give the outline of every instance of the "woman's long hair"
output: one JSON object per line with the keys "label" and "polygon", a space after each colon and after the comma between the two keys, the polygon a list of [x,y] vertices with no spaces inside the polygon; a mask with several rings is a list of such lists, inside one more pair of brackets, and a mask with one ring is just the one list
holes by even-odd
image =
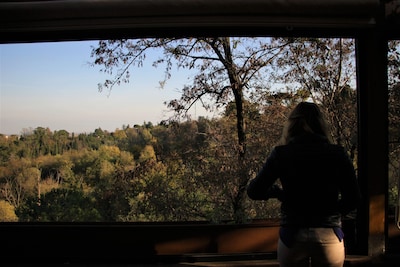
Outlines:
{"label": "woman's long hair", "polygon": [[319,108],[317,104],[309,102],[300,102],[292,111],[289,116],[283,131],[280,143],[283,144],[288,144],[294,137],[306,134],[308,133],[321,135],[327,138],[328,142],[332,143],[331,137],[330,137],[328,124],[323,114]]}

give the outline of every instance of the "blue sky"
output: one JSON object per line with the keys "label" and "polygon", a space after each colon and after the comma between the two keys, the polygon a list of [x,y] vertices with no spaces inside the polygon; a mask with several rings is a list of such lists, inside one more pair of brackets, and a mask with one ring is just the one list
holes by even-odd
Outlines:
{"label": "blue sky", "polygon": [[[71,133],[92,132],[99,127],[105,130],[112,131],[125,125],[143,124],[145,122],[156,124],[170,116],[163,102],[180,97],[179,91],[188,80],[189,73],[175,73],[162,90],[159,86],[159,82],[163,77],[164,68],[155,68],[151,66],[152,61],[146,61],[145,66],[131,71],[130,83],[115,87],[110,93],[108,91],[98,92],[97,84],[111,77],[99,71],[99,67],[92,67],[87,64],[93,59],[90,57],[91,45],[97,45],[95,41],[44,43],[22,44],[0,44],[0,134],[20,134],[23,129],[46,127],[53,131],[58,130],[66,130]],[[197,107],[192,113],[197,116],[206,114]]]}

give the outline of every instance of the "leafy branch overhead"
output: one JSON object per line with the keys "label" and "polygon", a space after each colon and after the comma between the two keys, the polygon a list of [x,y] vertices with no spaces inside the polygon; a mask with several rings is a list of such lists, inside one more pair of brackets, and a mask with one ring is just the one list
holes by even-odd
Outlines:
{"label": "leafy branch overhead", "polygon": [[102,72],[112,75],[112,79],[108,79],[99,85],[100,92],[106,89],[111,90],[117,85],[129,82],[131,70],[136,67],[142,67],[147,58],[146,54],[161,50],[163,56],[151,62],[155,68],[162,64],[165,68],[165,76],[160,78],[160,84],[164,85],[171,77],[173,68],[192,70],[195,74],[192,79],[192,83],[184,86],[180,99],[171,100],[167,105],[183,116],[196,102],[200,102],[208,110],[221,107],[231,101],[243,100],[243,96],[252,89],[265,87],[265,73],[261,72],[271,61],[275,57],[282,51],[282,46],[273,48],[268,38],[225,38],[189,38],[185,39],[177,38],[153,39],[119,40],[100,40],[97,48],[92,47],[92,55],[95,59],[93,64],[102,66]]}

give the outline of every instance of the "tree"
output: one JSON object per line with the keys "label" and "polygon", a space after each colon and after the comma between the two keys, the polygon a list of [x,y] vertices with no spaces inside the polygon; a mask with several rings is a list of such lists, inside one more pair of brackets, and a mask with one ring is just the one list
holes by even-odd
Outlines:
{"label": "tree", "polygon": [[290,40],[283,38],[278,38],[273,41],[278,44],[287,45],[285,52],[277,57],[273,65],[276,70],[274,80],[282,82],[287,88],[278,88],[282,91],[291,93],[296,96],[295,101],[304,100],[310,100],[321,105],[332,127],[331,131],[332,137],[337,143],[345,146],[353,157],[356,146],[357,131],[357,118],[356,114],[357,110],[357,105],[355,85],[356,70],[355,67],[355,43],[353,39],[331,38],[294,38]]}
{"label": "tree", "polygon": [[70,148],[70,146],[69,133],[65,130],[61,130],[59,131],[55,131],[53,135],[53,136],[55,143],[55,147],[53,153],[54,154],[61,154],[65,151]]}
{"label": "tree", "polygon": [[10,156],[13,152],[13,143],[12,139],[15,139],[15,137],[11,137],[0,134],[0,164],[7,162],[9,160]]}
{"label": "tree", "polygon": [[18,218],[15,213],[15,209],[11,204],[6,201],[2,200],[0,200],[0,222],[14,222],[18,221]]}
{"label": "tree", "polygon": [[21,221],[28,222],[97,222],[102,221],[101,216],[95,207],[95,200],[80,190],[64,189],[54,189],[49,192],[42,195],[40,205],[37,205],[37,199],[34,197],[29,197],[25,203],[16,209],[16,213]]}
{"label": "tree", "polygon": [[31,161],[27,159],[11,159],[6,166],[0,166],[0,189],[1,197],[9,203],[16,208],[20,206],[28,196],[37,196],[36,192],[37,192],[38,181],[40,177],[40,171],[36,168],[31,165],[33,165]]}
{"label": "tree", "polygon": [[187,117],[187,112],[195,103],[200,102],[207,111],[224,106],[231,101],[235,101],[236,113],[236,124],[238,164],[240,172],[235,175],[240,179],[235,194],[239,204],[234,208],[235,220],[242,221],[243,208],[241,204],[249,177],[245,164],[246,148],[246,134],[244,114],[244,100],[253,91],[265,88],[266,68],[275,57],[283,51],[285,44],[273,47],[267,38],[242,38],[216,37],[214,38],[171,38],[124,40],[103,40],[99,41],[98,47],[92,49],[92,55],[95,59],[93,64],[103,66],[102,72],[113,74],[115,67],[118,71],[112,80],[107,80],[98,86],[101,92],[104,88],[111,90],[115,85],[129,81],[131,67],[139,67],[143,65],[148,51],[157,48],[162,49],[164,57],[153,62],[154,67],[165,62],[165,78],[159,83],[163,85],[171,76],[173,62],[179,68],[199,71],[194,76],[191,85],[185,85],[180,99],[174,99],[167,103],[168,107],[175,111],[176,116]]}
{"label": "tree", "polygon": [[35,138],[33,139],[36,141],[34,145],[34,150],[35,156],[45,155],[50,153],[50,146],[49,142],[51,139],[52,133],[49,128],[37,127],[33,132]]}
{"label": "tree", "polygon": [[399,194],[400,164],[400,136],[399,132],[400,124],[400,40],[393,40],[388,43],[389,47],[388,56],[388,99],[389,145],[389,203],[390,211],[394,213],[394,206],[399,205],[398,200]]}

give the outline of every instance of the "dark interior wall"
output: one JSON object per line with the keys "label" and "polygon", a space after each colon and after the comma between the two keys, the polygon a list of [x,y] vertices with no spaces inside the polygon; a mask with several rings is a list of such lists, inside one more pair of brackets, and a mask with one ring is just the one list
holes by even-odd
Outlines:
{"label": "dark interior wall", "polygon": [[[297,36],[350,37],[358,39],[357,59],[359,64],[358,77],[360,122],[359,126],[361,153],[359,165],[360,179],[365,197],[358,223],[361,230],[357,239],[360,254],[383,254],[387,243],[386,205],[387,187],[384,181],[387,176],[387,149],[385,141],[387,136],[387,103],[385,103],[387,83],[385,79],[385,44],[389,38],[400,39],[399,1],[369,0],[337,0],[333,1],[307,0],[266,1],[260,0],[233,1],[217,0],[156,0],[152,1],[126,0],[54,0],[52,1],[0,1],[0,43],[36,42],[97,39],[208,35],[275,36]],[[121,226],[65,225],[61,226],[47,225],[3,225],[0,228],[2,239],[0,250],[10,257],[18,256],[22,259],[28,259],[38,252],[38,248],[50,249],[59,260],[64,255],[83,255],[88,247],[96,247],[98,255],[113,258],[121,257],[120,253],[130,249],[136,249],[136,255],[149,256],[148,251],[166,251],[179,247],[179,240],[186,240],[185,245],[193,236],[193,228],[178,233],[188,235],[177,241],[167,230],[173,229],[166,226],[153,229],[146,227],[139,231],[134,227]],[[208,243],[210,235],[203,232],[202,238],[198,237],[196,242],[205,242],[202,250],[220,251]],[[19,247],[29,241],[36,249],[22,253]],[[72,252],[70,246],[66,252],[65,241],[74,241],[79,244]],[[165,238],[164,242],[154,244],[156,234],[158,239]],[[226,231],[232,226],[224,226]],[[242,234],[240,230],[231,231]]]}

